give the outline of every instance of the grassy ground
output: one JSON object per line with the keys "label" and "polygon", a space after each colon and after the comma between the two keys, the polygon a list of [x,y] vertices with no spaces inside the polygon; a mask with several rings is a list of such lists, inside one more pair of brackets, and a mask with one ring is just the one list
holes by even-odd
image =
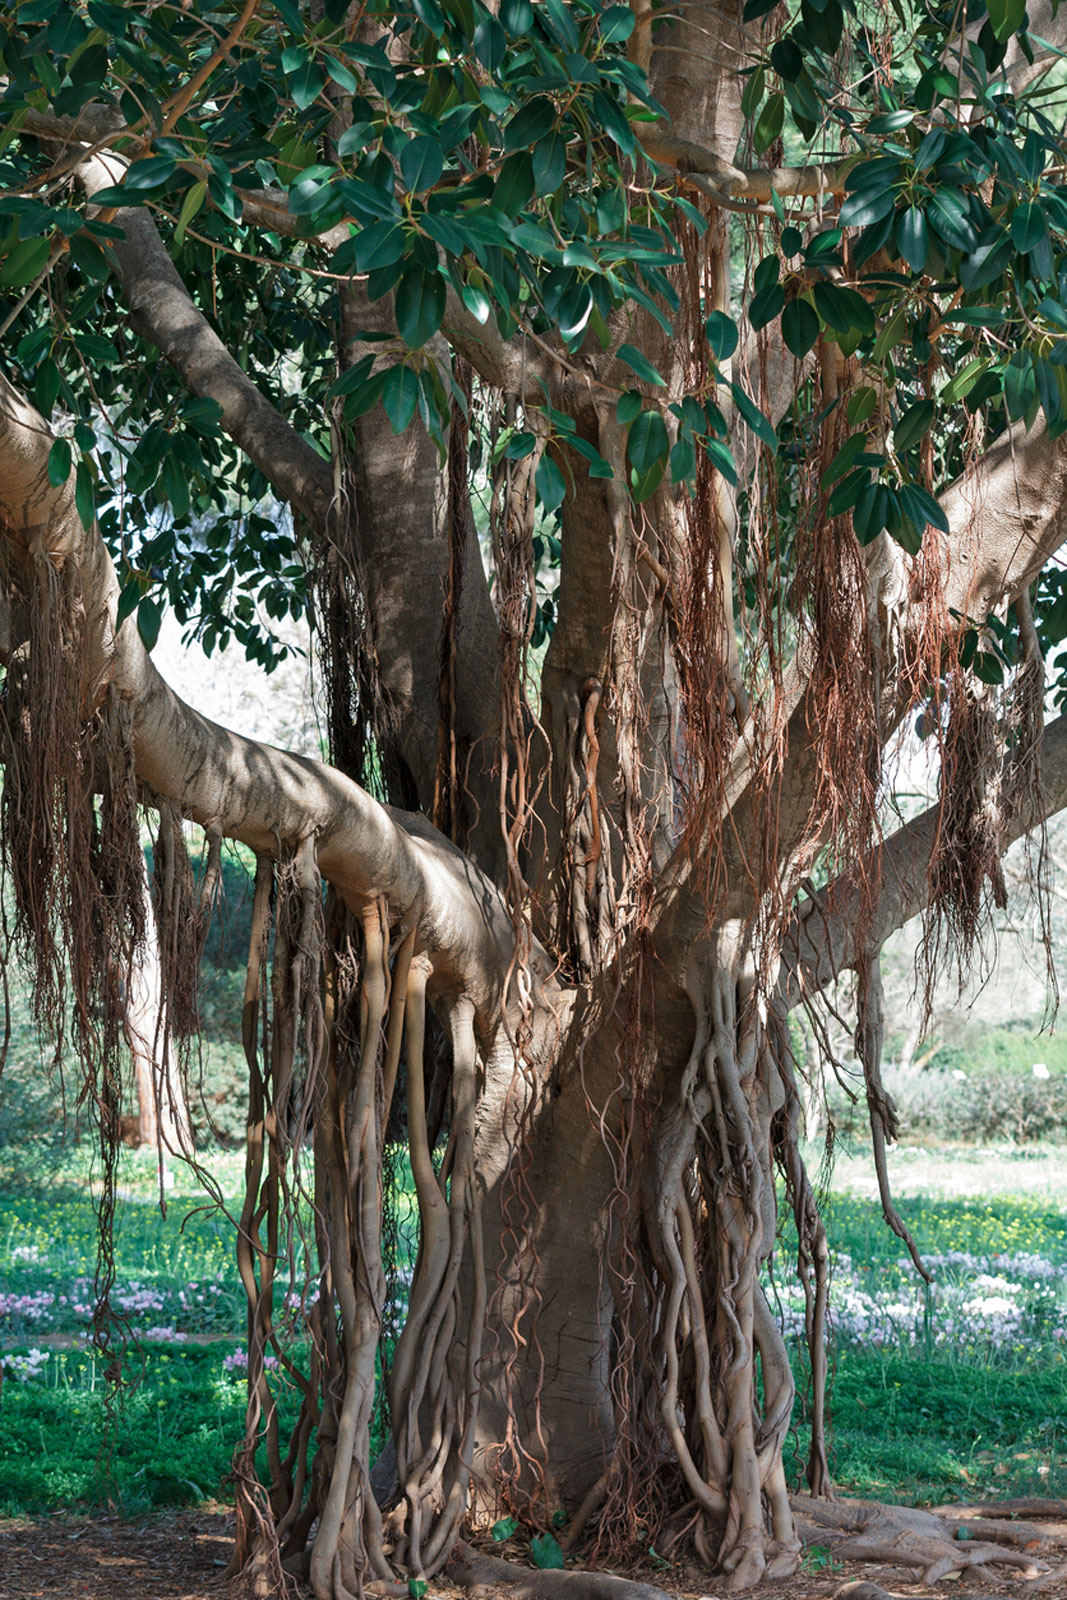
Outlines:
{"label": "grassy ground", "polygon": [[[1014,1494],[1067,1494],[1067,1150],[1046,1149],[1033,1156],[1014,1152],[896,1151],[893,1158],[901,1211],[924,1252],[938,1260],[936,1286],[927,1292],[902,1262],[903,1246],[885,1229],[858,1156],[840,1159],[827,1209],[839,1309],[834,1321],[831,1417],[835,1473],[844,1491],[924,1502]],[[131,1159],[121,1180],[127,1195],[117,1230],[117,1295],[143,1345],[126,1363],[135,1384],[125,1400],[108,1453],[104,1386],[98,1362],[80,1346],[91,1300],[95,1228],[90,1202],[64,1172],[45,1194],[25,1189],[0,1196],[0,1337],[7,1379],[0,1391],[0,1514],[46,1510],[77,1503],[110,1503],[130,1513],[148,1505],[194,1501],[219,1494],[242,1423],[244,1388],[235,1355],[243,1346],[243,1304],[233,1285],[231,1224],[195,1195],[170,1195],[166,1220],[153,1203],[152,1164]],[[787,1327],[795,1326],[797,1299],[785,1230],[774,1282]],[[797,1354],[801,1390],[790,1453],[800,1475],[805,1444],[803,1358]],[[232,1195],[240,1164],[229,1156],[217,1163],[216,1180]],[[980,1200],[970,1191],[979,1180],[990,1198]]]}

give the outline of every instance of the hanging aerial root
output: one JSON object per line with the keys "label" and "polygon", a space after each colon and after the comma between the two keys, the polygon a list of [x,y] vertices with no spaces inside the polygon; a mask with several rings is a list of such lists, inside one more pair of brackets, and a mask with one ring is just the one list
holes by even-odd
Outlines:
{"label": "hanging aerial root", "polygon": [[883,990],[879,955],[873,955],[857,964],[857,1051],[864,1071],[874,1159],[883,1214],[889,1227],[902,1240],[920,1276],[929,1284],[932,1276],[922,1260],[913,1237],[896,1210],[891,1194],[886,1153],[887,1140],[895,1139],[898,1129],[896,1109],[882,1082],[881,1061],[884,1036]]}
{"label": "hanging aerial root", "polygon": [[829,1468],[825,1418],[828,1370],[826,1343],[826,1324],[829,1295],[829,1249],[825,1228],[801,1151],[802,1108],[786,1013],[774,1006],[769,1016],[767,1046],[785,1090],[785,1102],[774,1124],[774,1154],[782,1174],[797,1233],[797,1270],[805,1298],[805,1335],[811,1375],[811,1439],[805,1476],[812,1495],[834,1498],[835,1492]]}
{"label": "hanging aerial root", "polygon": [[446,1559],[468,1504],[477,1417],[478,1373],[486,1305],[486,1287],[481,1222],[481,1190],[474,1160],[477,1055],[473,1027],[473,1005],[463,997],[453,1004],[448,1018],[453,1058],[450,1133],[439,1173],[434,1170],[428,1134],[424,1070],[426,962],[416,959],[409,981],[405,1040],[408,1071],[409,1148],[421,1223],[420,1251],[411,1287],[407,1320],[393,1359],[390,1393],[398,1476],[405,1510],[404,1529],[394,1556],[418,1576],[438,1570]]}

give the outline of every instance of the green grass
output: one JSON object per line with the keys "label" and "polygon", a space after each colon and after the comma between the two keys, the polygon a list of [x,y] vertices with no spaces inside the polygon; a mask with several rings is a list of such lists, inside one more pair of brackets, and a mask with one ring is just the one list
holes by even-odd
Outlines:
{"label": "green grass", "polygon": [[[119,1281],[146,1284],[166,1301],[166,1310],[140,1320],[175,1321],[195,1342],[148,1343],[130,1358],[128,1374],[140,1379],[126,1394],[109,1456],[101,1366],[87,1351],[68,1347],[77,1321],[69,1307],[56,1309],[48,1332],[0,1319],[0,1339],[6,1350],[49,1349],[41,1375],[22,1383],[10,1376],[0,1392],[0,1513],[49,1511],[72,1505],[114,1504],[126,1511],[219,1495],[243,1422],[244,1384],[223,1371],[225,1355],[243,1345],[244,1301],[234,1286],[232,1224],[192,1195],[170,1196],[166,1220],[153,1203],[152,1163],[130,1160],[122,1173],[127,1197],[118,1216],[116,1259]],[[840,1342],[834,1352],[830,1415],[833,1469],[842,1491],[924,1503],[1012,1494],[1067,1495],[1067,1347],[1019,1345],[980,1351],[930,1344],[924,1352],[867,1348]],[[925,1150],[922,1171],[927,1194],[904,1194],[899,1209],[929,1254],[964,1251],[974,1256],[1033,1254],[1067,1267],[1067,1155],[1044,1151],[1049,1174],[1039,1194],[996,1195],[987,1202],[951,1195],[959,1167],[950,1151],[942,1162]],[[40,1194],[23,1187],[0,1198],[0,1290],[8,1294],[63,1293],[77,1279],[91,1278],[95,1259],[95,1221],[89,1199],[70,1182]],[[898,1293],[911,1282],[901,1243],[886,1230],[876,1201],[839,1189],[827,1209],[831,1243],[843,1263],[838,1280],[859,1282],[872,1295]],[[802,1370],[790,1458],[799,1480],[805,1446],[804,1375]],[[218,1182],[233,1194],[238,1164],[226,1156],[213,1164]],[[790,1248],[784,1238],[778,1278],[784,1277]],[[203,1302],[187,1292],[191,1284],[207,1289]]]}
{"label": "green grass", "polygon": [[[233,1344],[144,1349],[144,1380],[125,1396],[109,1445],[105,1390],[98,1361],[84,1352],[58,1351],[51,1356],[43,1377],[24,1384],[6,1381],[0,1398],[0,1515],[52,1511],[74,1505],[113,1505],[128,1514],[153,1504],[191,1503],[219,1495],[243,1424],[244,1384],[223,1374],[223,1358]],[[135,1354],[130,1364],[135,1376],[140,1362]]]}
{"label": "green grass", "polygon": [[[936,1359],[926,1360],[891,1354],[867,1356],[852,1351],[836,1363],[829,1409],[832,1467],[839,1490],[847,1494],[923,1504],[1013,1496],[1067,1497],[1067,1371],[1062,1362],[1042,1370],[1016,1370]],[[808,1433],[802,1422],[797,1430],[793,1468],[799,1482]]]}

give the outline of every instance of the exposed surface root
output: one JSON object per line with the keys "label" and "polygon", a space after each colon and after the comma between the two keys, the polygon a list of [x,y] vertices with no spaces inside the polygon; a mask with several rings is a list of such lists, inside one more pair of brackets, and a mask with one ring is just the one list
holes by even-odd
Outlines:
{"label": "exposed surface root", "polygon": [[509,1600],[670,1600],[669,1596],[655,1585],[598,1572],[549,1570],[534,1571],[494,1557],[482,1555],[459,1542],[448,1565],[448,1578],[458,1586],[469,1590],[474,1595],[495,1596],[504,1591]]}
{"label": "exposed surface root", "polygon": [[806,1497],[795,1497],[792,1502],[799,1534],[805,1545],[828,1545],[837,1559],[893,1563],[918,1570],[921,1581],[930,1585],[970,1567],[991,1578],[993,1566],[1020,1569],[1026,1577],[1039,1579],[1046,1569],[1032,1557],[1034,1548],[1045,1543],[1045,1535],[1036,1527],[997,1520],[972,1520],[944,1517],[922,1510],[849,1499],[825,1502]]}

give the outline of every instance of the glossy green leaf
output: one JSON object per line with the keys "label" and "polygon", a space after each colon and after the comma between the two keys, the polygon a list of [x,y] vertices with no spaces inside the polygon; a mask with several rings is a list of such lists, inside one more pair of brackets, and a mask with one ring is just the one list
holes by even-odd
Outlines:
{"label": "glossy green leaf", "polygon": [[884,485],[875,481],[861,493],[852,511],[853,528],[860,545],[868,545],[885,529],[888,512],[888,494]]}
{"label": "glossy green leaf", "polygon": [[867,227],[883,219],[893,210],[895,202],[895,190],[886,187],[879,192],[861,191],[849,195],[841,205],[838,218],[842,227],[856,228]]}
{"label": "glossy green leaf", "polygon": [[758,438],[773,451],[777,451],[778,443],[777,434],[773,426],[738,383],[731,383],[730,388],[739,413]]}
{"label": "glossy green leaf", "polygon": [[1026,15],[1026,0],[987,0],[987,8],[992,31],[996,40],[1005,41],[1021,29]]}
{"label": "glossy green leaf", "polygon": [[162,610],[158,602],[151,597],[147,596],[141,599],[136,609],[136,617],[138,632],[145,649],[151,653],[158,639],[162,618]]}
{"label": "glossy green leaf", "polygon": [[721,311],[716,310],[711,313],[705,322],[705,333],[714,358],[718,363],[728,359],[736,350],[739,338],[738,330],[731,318]]}
{"label": "glossy green leaf", "polygon": [[539,501],[543,510],[547,513],[554,511],[561,505],[566,495],[566,483],[559,468],[546,450],[542,455],[538,463],[535,474],[535,485]]}
{"label": "glossy green leaf", "polygon": [[0,264],[0,288],[19,289],[33,282],[47,265],[49,257],[49,243],[45,237],[19,241]]}
{"label": "glossy green leaf", "polygon": [[970,218],[966,196],[957,188],[945,185],[938,189],[932,196],[926,212],[928,222],[941,239],[951,247],[969,252],[975,249],[978,242],[978,233]]}
{"label": "glossy green leaf", "polygon": [[532,154],[532,170],[535,192],[540,198],[552,194],[562,185],[565,176],[567,146],[565,137],[558,131],[553,131],[536,145]]}
{"label": "glossy green leaf", "polygon": [[136,161],[127,169],[123,181],[124,186],[128,191],[155,190],[163,187],[177,169],[177,164],[172,156],[155,156]]}
{"label": "glossy green leaf", "polygon": [[935,414],[935,404],[931,398],[923,398],[906,409],[895,426],[893,436],[894,447],[898,452],[908,450],[922,438],[932,425]]}
{"label": "glossy green leaf", "polygon": [[429,271],[414,263],[404,268],[395,290],[394,300],[397,325],[401,335],[410,348],[419,348],[429,340],[440,326],[444,313],[446,301],[446,286],[444,278],[437,271]]}
{"label": "glossy green leaf", "polygon": [[627,454],[634,470],[640,476],[646,475],[656,466],[664,467],[668,454],[669,440],[666,425],[660,411],[646,410],[640,413],[629,429],[627,437]]}
{"label": "glossy green leaf", "polygon": [[530,1546],[531,1554],[536,1567],[543,1570],[565,1570],[565,1561],[562,1550],[557,1541],[550,1533],[533,1536]]}
{"label": "glossy green leaf", "polygon": [[920,273],[925,268],[929,252],[929,231],[923,211],[917,205],[906,208],[896,223],[895,238],[899,252],[913,272]]}
{"label": "glossy green leaf", "polygon": [[821,325],[819,317],[812,304],[806,298],[798,297],[787,304],[782,313],[782,335],[787,348],[795,358],[802,359],[813,347],[818,337]]}
{"label": "glossy green leaf", "polygon": [[53,443],[49,452],[47,468],[50,483],[55,487],[59,487],[66,483],[70,475],[72,464],[72,451],[70,441],[61,437]]}
{"label": "glossy green leaf", "polygon": [[1045,218],[1040,204],[1035,200],[1027,200],[1017,206],[1011,217],[1010,228],[1011,239],[1020,253],[1029,254],[1046,236],[1047,229]]}
{"label": "glossy green leaf", "polygon": [[75,501],[81,522],[87,530],[91,530],[95,520],[95,488],[92,474],[86,462],[82,461],[77,464],[75,475]]}
{"label": "glossy green leaf", "polygon": [[414,193],[421,193],[433,187],[440,180],[443,170],[443,155],[439,141],[428,136],[418,136],[405,145],[400,154],[400,165],[401,175],[409,190]]}
{"label": "glossy green leaf", "polygon": [[756,330],[761,329],[776,319],[783,309],[785,302],[785,294],[780,284],[774,283],[757,294],[749,305],[748,315],[751,326]]}
{"label": "glossy green leaf", "polygon": [[1036,383],[1031,354],[1027,349],[1015,351],[1005,368],[1003,378],[1005,405],[1009,419],[1014,421],[1023,417],[1037,398]]}
{"label": "glossy green leaf", "polygon": [[753,133],[753,147],[757,155],[763,155],[771,144],[780,137],[784,123],[785,99],[780,91],[769,96],[761,112]]}
{"label": "glossy green leaf", "polygon": [[616,353],[617,359],[625,364],[643,381],[661,387],[665,385],[665,380],[644,354],[631,344],[625,343],[620,345]]}
{"label": "glossy green leaf", "polygon": [[398,365],[388,371],[382,388],[382,403],[394,434],[401,434],[407,429],[414,417],[418,402],[419,386],[417,374],[405,365]]}

